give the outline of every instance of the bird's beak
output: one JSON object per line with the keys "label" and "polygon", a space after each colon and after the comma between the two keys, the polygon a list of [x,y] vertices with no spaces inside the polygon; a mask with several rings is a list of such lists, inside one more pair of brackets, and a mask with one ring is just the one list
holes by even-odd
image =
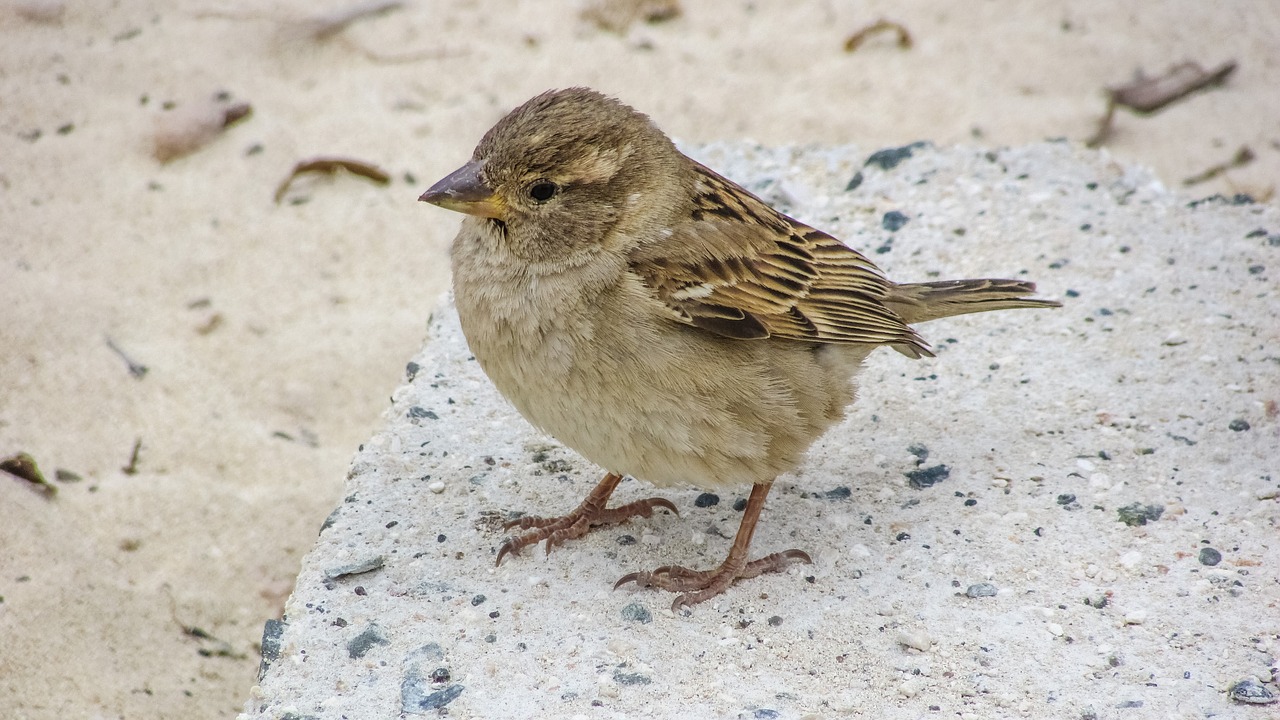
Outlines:
{"label": "bird's beak", "polygon": [[480,176],[484,164],[479,161],[471,161],[439,181],[420,196],[419,200],[433,204],[443,208],[475,216],[503,220],[506,213],[505,204],[483,180]]}

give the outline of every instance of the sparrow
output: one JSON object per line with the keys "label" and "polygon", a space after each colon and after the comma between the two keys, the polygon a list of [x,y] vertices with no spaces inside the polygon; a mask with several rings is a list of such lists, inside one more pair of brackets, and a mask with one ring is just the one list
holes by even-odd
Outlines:
{"label": "sparrow", "polygon": [[468,162],[421,194],[420,200],[467,215],[451,247],[452,286],[463,333],[475,358],[495,386],[527,420],[607,472],[579,506],[560,517],[522,517],[507,525],[524,531],[501,546],[496,560],[542,541],[550,549],[600,526],[651,515],[659,507],[678,513],[672,502],[658,496],[612,508],[606,504],[625,475],[662,487],[689,485],[708,490],[750,485],[750,495],[728,555],[718,567],[702,570],[670,565],[624,575],[614,588],[630,583],[674,592],[673,612],[720,595],[735,582],[812,559],[797,548],[750,559],[750,544],[773,481],[799,464],[809,446],[842,417],[855,396],[855,376],[869,352],[886,345],[913,359],[933,355],[912,324],[961,314],[1018,308],[1051,308],[1060,303],[1034,298],[1035,284],[1019,280],[981,279],[915,283],[891,282],[867,257],[820,230],[786,216],[740,186],[684,155],[645,114],[589,88],[546,91],[510,112],[484,135]]}

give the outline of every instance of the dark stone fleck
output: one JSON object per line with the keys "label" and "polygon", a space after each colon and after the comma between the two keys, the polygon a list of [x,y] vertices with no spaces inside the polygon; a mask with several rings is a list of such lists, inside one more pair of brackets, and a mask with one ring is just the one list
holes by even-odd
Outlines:
{"label": "dark stone fleck", "polygon": [[624,673],[620,671],[615,671],[613,678],[616,682],[622,685],[648,685],[653,681],[648,676],[638,673]]}
{"label": "dark stone fleck", "polygon": [[439,534],[436,539],[438,543],[442,543],[446,541],[447,540],[447,536],[443,534]]}
{"label": "dark stone fleck", "polygon": [[969,586],[966,590],[966,596],[970,598],[989,597],[993,597],[997,595],[998,590],[992,583],[977,583]]}
{"label": "dark stone fleck", "polygon": [[433,420],[438,420],[439,418],[437,414],[430,410],[425,409],[419,406],[412,406],[408,412],[408,417],[412,419],[420,419],[425,418]]}
{"label": "dark stone fleck", "polygon": [[263,679],[270,665],[279,658],[281,647],[281,638],[286,626],[285,621],[274,619],[269,619],[264,624],[261,642],[261,660],[258,675],[259,682]]}
{"label": "dark stone fleck", "polygon": [[862,173],[858,170],[849,181],[845,188],[845,192],[850,192],[858,188],[862,183],[864,178]]}
{"label": "dark stone fleck", "polygon": [[617,540],[618,544],[625,546],[635,545],[637,541],[635,537],[629,534],[625,534],[618,537]]}
{"label": "dark stone fleck", "polygon": [[754,710],[753,717],[759,720],[770,720],[781,717],[777,710],[762,708]]}
{"label": "dark stone fleck", "polygon": [[1215,566],[1221,562],[1222,558],[1221,552],[1211,547],[1204,547],[1199,551],[1198,559],[1201,564],[1208,566]]}
{"label": "dark stone fleck", "polygon": [[885,213],[882,219],[882,227],[889,232],[895,232],[903,227],[910,220],[907,216],[901,212],[894,210]]}
{"label": "dark stone fleck", "polygon": [[782,617],[775,615],[768,618],[767,623],[769,626],[776,627],[781,625],[783,621]]}
{"label": "dark stone fleck", "polygon": [[482,594],[478,594],[472,597],[471,602],[472,606],[478,606],[486,601],[486,596]]}
{"label": "dark stone fleck", "polygon": [[695,507],[703,508],[715,506],[720,502],[719,496],[713,493],[705,492],[697,496],[694,502]]}
{"label": "dark stone fleck", "polygon": [[1066,297],[1072,298],[1076,298],[1080,297],[1079,291],[1072,289],[1067,289],[1064,293]]}
{"label": "dark stone fleck", "polygon": [[496,611],[492,611],[488,614],[489,618],[493,619],[497,619],[500,615],[500,611],[494,610]]}
{"label": "dark stone fleck", "polygon": [[416,362],[408,362],[405,371],[407,381],[412,382],[421,368]]}
{"label": "dark stone fleck", "polygon": [[431,672],[430,677],[431,682],[436,683],[447,683],[451,678],[450,671],[445,667],[438,667]]}
{"label": "dark stone fleck", "polygon": [[976,506],[978,501],[973,498],[969,498],[964,501],[964,505],[967,507],[971,507]]}
{"label": "dark stone fleck", "polygon": [[1242,419],[1234,419],[1229,424],[1229,429],[1235,432],[1250,431],[1251,426],[1248,422]]}
{"label": "dark stone fleck", "polygon": [[399,522],[394,520],[387,522],[385,526],[388,529],[395,527],[399,524]]}
{"label": "dark stone fleck", "polygon": [[553,459],[540,463],[543,470],[550,474],[566,473],[572,471],[573,468],[570,462],[564,459]]}
{"label": "dark stone fleck", "polygon": [[385,637],[378,626],[371,623],[366,629],[346,643],[348,652],[350,658],[355,659],[362,657],[376,645],[386,645],[390,643]]}
{"label": "dark stone fleck", "polygon": [[422,714],[426,711],[442,708],[460,696],[465,688],[460,684],[451,685],[441,690],[428,693],[424,692],[424,679],[414,673],[409,673],[401,684],[402,710],[406,713]]}
{"label": "dark stone fleck", "polygon": [[1249,194],[1237,193],[1230,198],[1217,194],[1197,200],[1189,202],[1187,206],[1193,210],[1204,204],[1221,204],[1238,206],[1252,204],[1256,201]]}
{"label": "dark stone fleck", "polygon": [[909,453],[917,458],[917,465],[923,464],[929,456],[929,450],[925,445],[918,443],[913,443],[907,447],[908,454]]}
{"label": "dark stone fleck", "polygon": [[912,157],[914,150],[926,147],[929,143],[922,141],[918,141],[908,145],[894,148],[883,149],[875,152],[865,161],[864,166],[876,165],[885,171],[894,168],[904,160]]}
{"label": "dark stone fleck", "polygon": [[892,238],[890,238],[882,245],[877,247],[874,252],[877,254],[886,254],[892,250]]}
{"label": "dark stone fleck", "polygon": [[822,498],[829,500],[844,500],[851,497],[851,489],[846,486],[839,486],[822,494]]}
{"label": "dark stone fleck", "polygon": [[904,474],[908,479],[910,486],[917,489],[924,489],[932,486],[948,478],[950,471],[948,466],[944,465],[939,465],[928,468],[910,471]]}
{"label": "dark stone fleck", "polygon": [[1248,267],[1249,274],[1254,275],[1262,274],[1265,270],[1265,266],[1260,264],[1256,265],[1252,265]]}
{"label": "dark stone fleck", "polygon": [[621,616],[624,620],[646,624],[650,623],[652,620],[651,612],[641,604],[633,602],[623,607],[620,612]]}
{"label": "dark stone fleck", "polygon": [[1139,526],[1158,520],[1164,512],[1164,506],[1151,504],[1147,505],[1136,502],[1118,509],[1119,520],[1130,526]]}
{"label": "dark stone fleck", "polygon": [[366,596],[368,591],[362,586],[356,586],[353,591],[355,595],[362,596]]}
{"label": "dark stone fleck", "polygon": [[1141,700],[1128,700],[1120,702],[1116,706],[1116,708],[1121,709],[1142,708],[1145,702]]}
{"label": "dark stone fleck", "polygon": [[900,532],[895,536],[895,540],[900,542],[908,540],[911,538],[910,534],[906,532]]}
{"label": "dark stone fleck", "polygon": [[1074,494],[1066,493],[1057,496],[1056,500],[1057,504],[1064,506],[1070,505],[1076,502],[1077,498]]}
{"label": "dark stone fleck", "polygon": [[1264,228],[1258,228],[1248,233],[1243,237],[1250,239],[1260,237],[1265,237],[1268,235],[1268,231]]}
{"label": "dark stone fleck", "polygon": [[62,482],[78,482],[83,479],[80,475],[72,471],[60,468],[56,468],[54,475],[56,480]]}
{"label": "dark stone fleck", "polygon": [[746,508],[747,502],[745,498],[740,498],[735,500],[733,506],[732,506],[735,511],[742,512]]}

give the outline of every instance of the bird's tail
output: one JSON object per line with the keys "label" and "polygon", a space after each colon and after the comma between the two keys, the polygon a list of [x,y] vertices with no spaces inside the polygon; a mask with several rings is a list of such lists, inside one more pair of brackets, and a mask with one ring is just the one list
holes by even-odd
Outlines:
{"label": "bird's tail", "polygon": [[[970,279],[921,283],[897,284],[890,288],[883,302],[908,324],[971,313],[1020,308],[1049,308],[1062,306],[1059,302],[1027,297],[1035,292],[1035,284],[1031,282],[1005,279]],[[918,353],[906,352],[909,356],[919,357]],[[895,346],[900,352],[904,350]]]}

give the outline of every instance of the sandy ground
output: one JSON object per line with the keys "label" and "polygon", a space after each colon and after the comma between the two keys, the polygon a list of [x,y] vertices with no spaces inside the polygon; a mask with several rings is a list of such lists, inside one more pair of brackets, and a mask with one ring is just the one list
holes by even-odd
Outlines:
{"label": "sandy ground", "polygon": [[[29,452],[61,490],[51,501],[11,478],[0,478],[0,710],[4,717],[229,717],[240,710],[257,666],[256,647],[264,619],[278,616],[319,524],[337,503],[351,454],[370,435],[425,332],[427,317],[446,282],[445,249],[457,223],[413,201],[422,188],[464,160],[481,133],[509,108],[545,88],[583,83],[619,95],[685,141],[750,138],[765,144],[848,143],[869,147],[927,140],[1011,146],[1051,137],[1086,138],[1103,108],[1100,88],[1186,60],[1241,64],[1225,86],[1199,93],[1147,119],[1121,112],[1109,148],[1117,157],[1150,165],[1170,187],[1250,147],[1254,162],[1184,191],[1191,197],[1242,192],[1271,199],[1280,173],[1280,6],[1253,2],[1169,2],[1131,12],[1118,3],[985,2],[961,11],[952,3],[814,3],[798,11],[767,3],[689,2],[680,18],[613,34],[579,18],[577,5],[530,2],[410,3],[317,42],[308,32],[312,3],[125,2],[103,5],[27,1],[0,5],[0,453]],[[254,114],[196,153],[162,165],[152,150],[158,119],[190,111],[220,93],[252,105]],[[351,176],[301,179],[279,205],[271,197],[295,162],[320,155],[350,156],[378,165],[392,176],[385,188]],[[841,51],[846,35],[884,15],[909,27],[916,44],[905,52],[880,35],[851,55]],[[106,338],[148,371],[136,379]],[[141,440],[135,473],[122,471]]]}

